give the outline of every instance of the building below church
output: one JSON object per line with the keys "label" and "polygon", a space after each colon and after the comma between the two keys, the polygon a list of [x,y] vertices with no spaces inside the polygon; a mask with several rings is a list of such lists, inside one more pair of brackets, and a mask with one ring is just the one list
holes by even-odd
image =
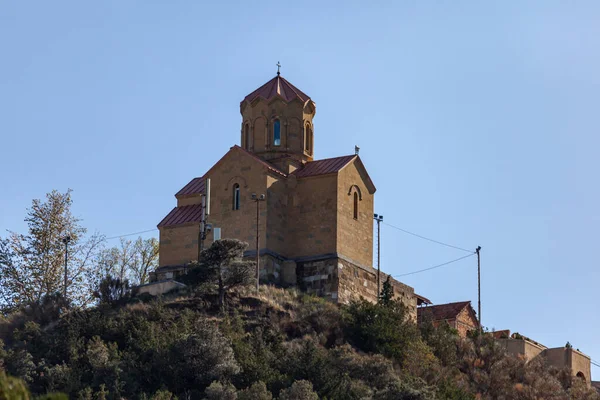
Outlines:
{"label": "building below church", "polygon": [[[240,104],[241,117],[240,145],[235,145],[205,173],[193,179],[176,194],[177,204],[158,225],[160,233],[160,258],[155,280],[173,278],[185,271],[186,265],[198,258],[199,246],[207,247],[218,238],[232,238],[249,243],[245,257],[256,257],[257,226],[262,281],[291,286],[343,303],[361,297],[373,301],[377,299],[377,270],[373,268],[373,219],[375,186],[358,154],[351,154],[333,158],[317,160],[313,159],[316,105],[312,98],[278,75],[245,97]],[[406,304],[415,320],[418,297],[411,287],[391,278],[395,296]],[[202,198],[209,195],[206,222],[212,227],[203,241],[200,226],[203,213]],[[382,285],[388,276],[382,272],[380,279]],[[254,201],[253,196],[258,199],[264,194],[264,201]],[[210,179],[210,193],[206,191]]]}

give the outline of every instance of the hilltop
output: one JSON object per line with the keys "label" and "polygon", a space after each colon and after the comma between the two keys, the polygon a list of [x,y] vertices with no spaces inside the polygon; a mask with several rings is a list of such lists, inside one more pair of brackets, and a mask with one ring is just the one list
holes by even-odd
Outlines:
{"label": "hilltop", "polygon": [[505,355],[489,335],[475,335],[464,340],[448,327],[434,328],[432,324],[417,326],[408,318],[402,305],[394,301],[385,301],[378,305],[360,301],[341,307],[316,297],[263,285],[258,294],[246,286],[229,293],[225,307],[221,308],[213,289],[204,285],[193,285],[162,297],[122,298],[89,309],[62,311],[60,296],[49,298],[41,304],[29,307],[1,321],[0,367],[24,381],[32,393],[65,392],[73,399],[211,399],[493,399],[599,399],[595,393],[565,371],[548,368],[538,360],[530,362]]}

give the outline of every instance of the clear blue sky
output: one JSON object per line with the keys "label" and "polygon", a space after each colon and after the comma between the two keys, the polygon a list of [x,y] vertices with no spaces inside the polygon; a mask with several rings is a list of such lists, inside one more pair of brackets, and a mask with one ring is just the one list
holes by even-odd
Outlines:
{"label": "clear blue sky", "polygon": [[[398,2],[335,2],[272,2],[120,1],[4,2],[0,10],[0,167],[4,174],[0,200],[0,229],[24,230],[23,215],[31,200],[53,190],[74,189],[75,212],[89,229],[110,236],[152,229],[175,204],[173,194],[193,177],[198,176],[239,140],[239,102],[245,95],[274,76],[277,61],[282,61],[282,75],[316,100],[315,151],[318,158],[351,154],[356,144],[377,188],[376,209],[391,224],[466,248],[482,247],[483,322],[490,328],[515,330],[549,346],[572,344],[600,362],[598,236],[600,193],[600,3],[593,1],[494,2],[485,6],[476,1]],[[462,252],[434,245],[383,225],[383,270],[399,275],[463,256]],[[401,279],[437,303],[477,299],[476,259],[471,258],[445,267]]]}

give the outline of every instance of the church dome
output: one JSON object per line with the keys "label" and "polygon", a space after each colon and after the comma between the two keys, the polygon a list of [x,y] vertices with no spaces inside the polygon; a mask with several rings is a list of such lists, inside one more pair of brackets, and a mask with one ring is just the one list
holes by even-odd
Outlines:
{"label": "church dome", "polygon": [[301,91],[284,78],[279,75],[279,72],[278,75],[245,97],[242,103],[247,102],[245,101],[252,102],[258,98],[262,98],[268,101],[276,97],[280,97],[287,102],[291,102],[292,100],[297,99],[304,103],[308,100],[310,100],[310,97]]}

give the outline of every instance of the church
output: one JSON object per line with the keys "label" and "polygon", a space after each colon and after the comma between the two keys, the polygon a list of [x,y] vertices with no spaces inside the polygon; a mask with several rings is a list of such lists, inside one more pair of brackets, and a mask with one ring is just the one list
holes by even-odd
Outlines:
{"label": "church", "polygon": [[[314,160],[316,105],[312,98],[285,79],[277,72],[276,76],[245,97],[240,103],[241,125],[239,144],[234,146],[204,174],[194,178],[175,194],[177,204],[158,225],[160,236],[159,268],[155,272],[155,280],[172,279],[185,272],[187,264],[198,259],[199,249],[209,247],[213,240],[224,238],[238,239],[250,244],[244,257],[255,258],[258,246],[261,282],[268,282],[287,287],[295,286],[304,291],[325,297],[335,302],[345,303],[360,297],[373,301],[377,300],[377,269],[373,268],[373,220],[375,187],[358,153],[318,160]],[[401,299],[416,317],[416,306],[426,300],[415,295],[413,288],[391,279],[395,297]],[[380,273],[381,285],[388,275]]]}

